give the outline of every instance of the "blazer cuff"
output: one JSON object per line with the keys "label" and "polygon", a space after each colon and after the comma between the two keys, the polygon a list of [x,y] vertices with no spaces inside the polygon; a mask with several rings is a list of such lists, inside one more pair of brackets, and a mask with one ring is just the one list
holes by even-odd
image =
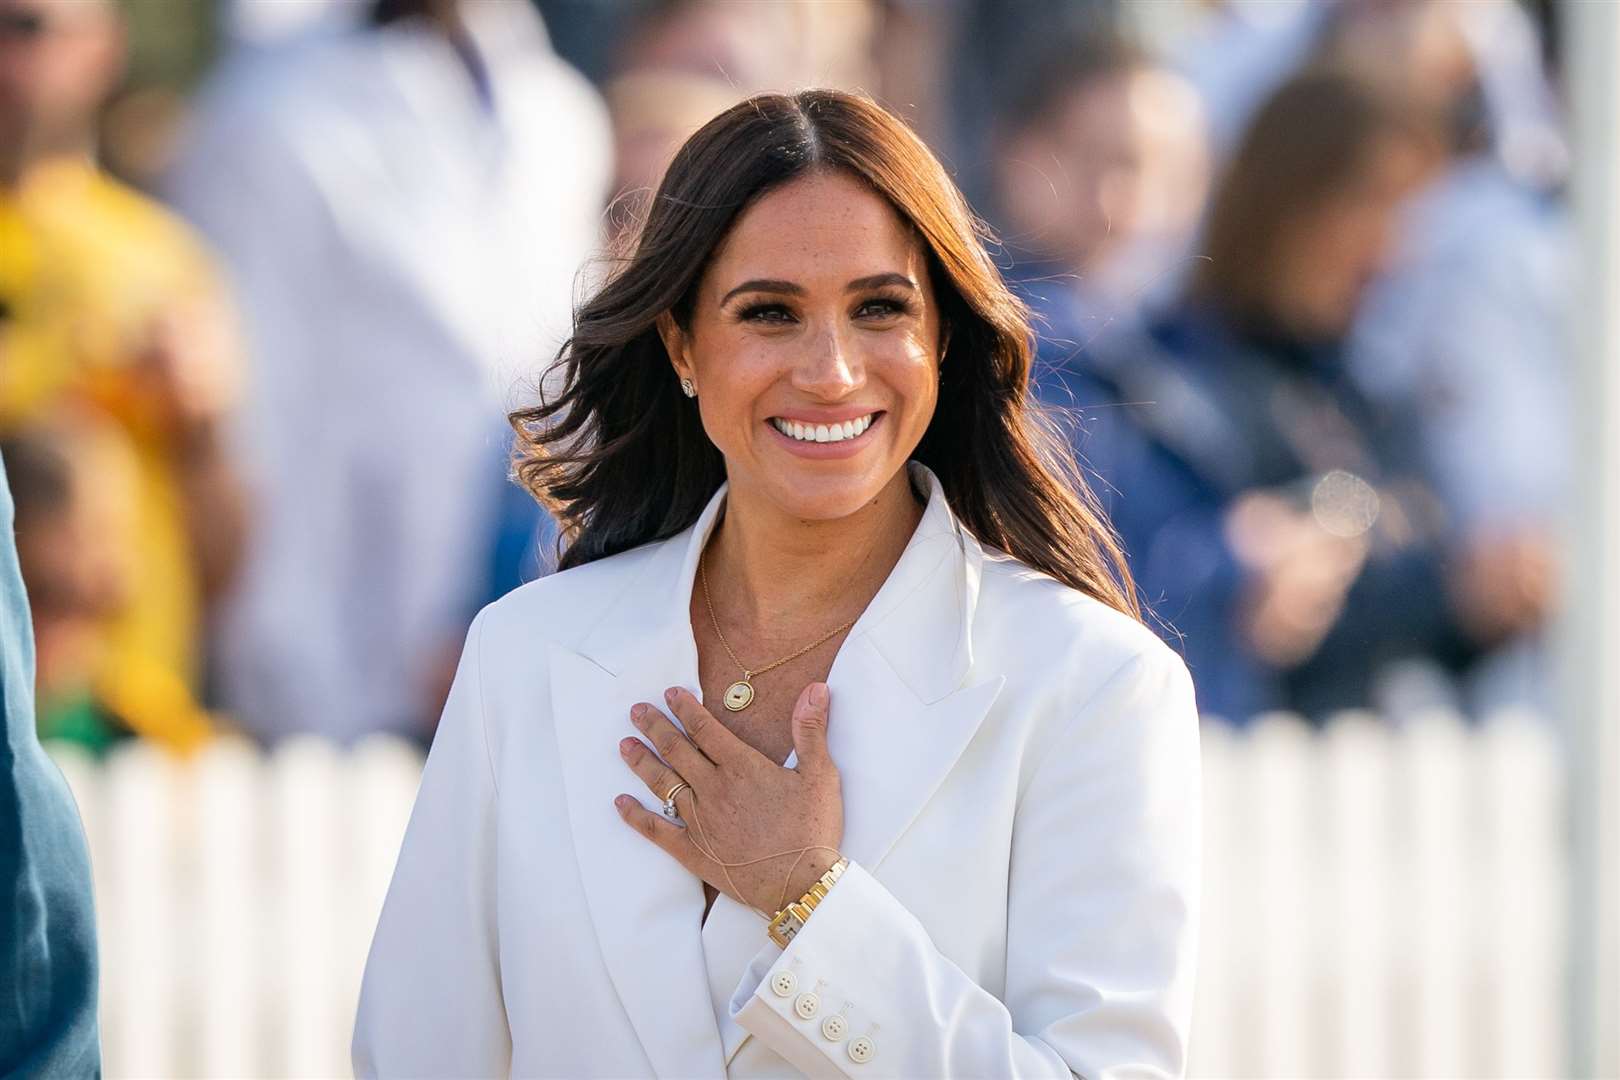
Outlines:
{"label": "blazer cuff", "polygon": [[[873,934],[906,933],[893,924],[897,917],[915,925],[915,920],[865,868],[852,860],[802,929],[783,950],[768,940],[742,977],[727,1007],[733,1020],[810,1076],[842,1076],[884,1071],[876,1062],[883,1056],[887,1016],[881,1012],[866,947]],[[887,1034],[897,1036],[901,1033],[890,1025]]]}

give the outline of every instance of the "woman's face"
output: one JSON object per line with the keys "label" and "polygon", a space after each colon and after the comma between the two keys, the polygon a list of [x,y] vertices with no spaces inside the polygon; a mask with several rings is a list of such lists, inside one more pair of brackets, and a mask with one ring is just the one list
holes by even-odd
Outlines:
{"label": "woman's face", "polygon": [[700,282],[689,330],[683,334],[667,315],[659,326],[678,375],[692,379],[705,431],[724,456],[733,496],[766,499],[787,514],[805,520],[831,520],[851,515],[870,502],[899,474],[930,423],[937,399],[941,329],[923,242],[882,196],[842,171],[803,176],[761,197],[739,217]]}

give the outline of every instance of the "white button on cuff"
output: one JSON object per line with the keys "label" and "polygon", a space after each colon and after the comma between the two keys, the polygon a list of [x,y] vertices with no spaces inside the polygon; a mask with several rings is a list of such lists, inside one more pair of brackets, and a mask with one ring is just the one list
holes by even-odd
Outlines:
{"label": "white button on cuff", "polygon": [[812,992],[806,992],[799,995],[794,1004],[795,1011],[802,1019],[811,1019],[819,1009],[819,996]]}
{"label": "white button on cuff", "polygon": [[797,984],[796,976],[790,971],[784,970],[778,972],[773,976],[770,984],[772,990],[777,996],[785,998],[791,996],[796,988]]}
{"label": "white button on cuff", "polygon": [[841,1014],[834,1013],[824,1018],[821,1028],[823,1036],[830,1041],[837,1042],[845,1038],[848,1032],[848,1020]]}
{"label": "white button on cuff", "polygon": [[848,1045],[847,1051],[850,1058],[857,1063],[864,1063],[870,1060],[876,1050],[871,1039],[866,1036],[860,1036],[851,1041]]}

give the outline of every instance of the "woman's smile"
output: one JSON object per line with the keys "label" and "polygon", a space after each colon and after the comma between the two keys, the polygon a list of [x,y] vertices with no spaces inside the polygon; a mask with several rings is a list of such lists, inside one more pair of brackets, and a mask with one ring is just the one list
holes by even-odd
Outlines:
{"label": "woman's smile", "polygon": [[787,415],[771,417],[767,424],[777,439],[791,452],[805,457],[821,459],[847,457],[857,453],[872,441],[868,434],[883,419],[884,411],[879,410],[859,414],[851,418],[817,419]]}

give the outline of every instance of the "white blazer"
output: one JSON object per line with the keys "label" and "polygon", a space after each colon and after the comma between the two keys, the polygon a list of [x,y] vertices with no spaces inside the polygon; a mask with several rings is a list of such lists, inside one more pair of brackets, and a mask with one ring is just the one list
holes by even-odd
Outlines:
{"label": "white blazer", "polygon": [[473,624],[426,768],[366,967],[352,1049],[356,1075],[623,1077],[1159,1077],[1183,1073],[1192,1007],[1201,873],[1198,723],[1191,682],[1182,661],[1145,626],[975,540],[955,519],[932,472],[910,466],[928,507],[901,558],[843,644],[830,671],[829,749],[842,777],[848,870],[785,951],[768,941],[762,917],[722,894],[704,924],[702,883],[620,819],[611,800],[621,791],[658,804],[616,752],[632,705],[675,685],[700,689],[688,606],[698,557],[726,494],[722,486],[693,526],[673,537],[530,583],[486,608]]}

